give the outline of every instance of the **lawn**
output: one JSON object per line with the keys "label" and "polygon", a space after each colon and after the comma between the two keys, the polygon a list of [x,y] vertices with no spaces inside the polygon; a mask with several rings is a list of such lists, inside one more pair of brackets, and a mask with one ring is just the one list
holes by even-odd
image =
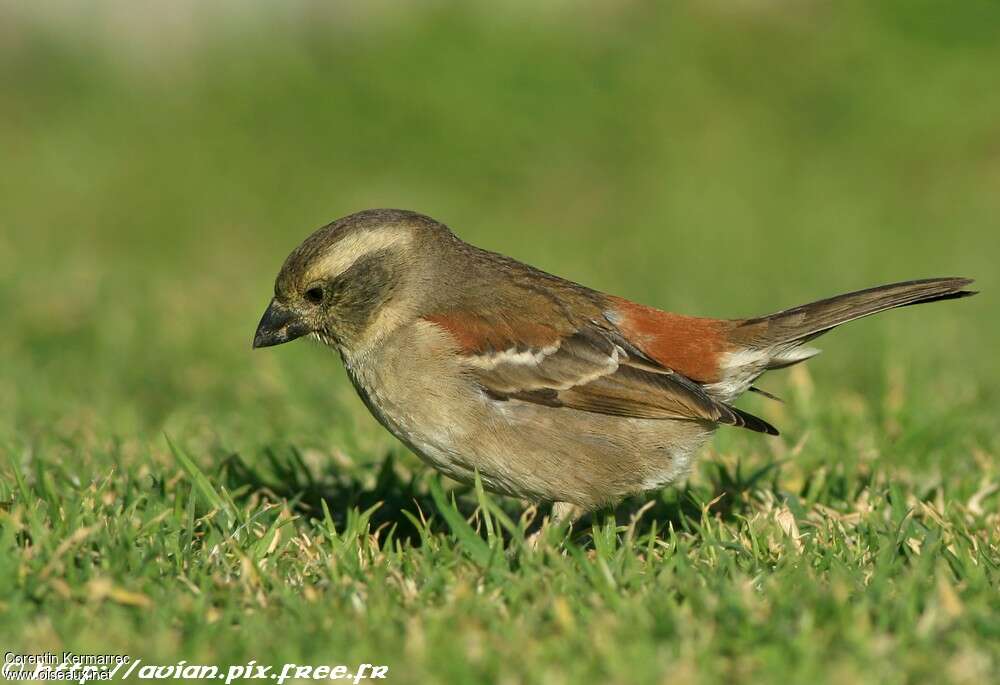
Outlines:
{"label": "lawn", "polygon": [[[153,10],[129,3],[0,6],[0,462],[0,646],[6,652],[124,653],[149,664],[387,664],[392,683],[984,683],[1000,671],[1000,361],[998,357],[1000,270],[1000,8],[986,3],[646,3],[403,7],[375,3],[365,10],[308,3],[203,5],[186,0]],[[603,290],[674,311],[727,317],[756,315],[891,280],[950,275],[976,277],[979,297],[885,313],[818,340],[826,354],[759,383],[785,403],[749,396],[739,404],[780,427],[780,438],[721,429],[686,483],[600,513],[530,549],[522,540],[535,510],[435,476],[367,414],[333,353],[309,341],[253,352],[249,343],[283,258],[309,231],[341,215],[374,205],[417,209],[446,222],[465,239]]]}

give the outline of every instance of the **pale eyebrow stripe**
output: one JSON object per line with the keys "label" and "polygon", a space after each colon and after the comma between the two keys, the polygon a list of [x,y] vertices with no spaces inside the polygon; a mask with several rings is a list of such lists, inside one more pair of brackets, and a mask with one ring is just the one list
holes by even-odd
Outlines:
{"label": "pale eyebrow stripe", "polygon": [[405,231],[370,230],[353,234],[338,242],[330,252],[310,269],[308,281],[323,277],[340,275],[346,271],[363,256],[401,244],[408,244],[411,240],[410,234]]}

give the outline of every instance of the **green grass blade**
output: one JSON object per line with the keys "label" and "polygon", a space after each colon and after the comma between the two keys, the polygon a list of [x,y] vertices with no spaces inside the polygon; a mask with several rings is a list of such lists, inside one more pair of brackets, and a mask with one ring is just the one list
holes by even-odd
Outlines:
{"label": "green grass blade", "polygon": [[208,478],[198,467],[190,457],[186,455],[182,449],[177,446],[170,440],[169,436],[165,436],[172,453],[191,480],[195,488],[210,507],[221,512],[227,517],[226,526],[230,527],[237,521],[237,515],[229,503],[221,497]]}
{"label": "green grass blade", "polygon": [[492,556],[492,552],[489,545],[474,530],[457,509],[452,502],[449,502],[441,487],[439,479],[431,478],[429,487],[432,497],[439,511],[462,548],[474,562],[484,567],[489,567]]}

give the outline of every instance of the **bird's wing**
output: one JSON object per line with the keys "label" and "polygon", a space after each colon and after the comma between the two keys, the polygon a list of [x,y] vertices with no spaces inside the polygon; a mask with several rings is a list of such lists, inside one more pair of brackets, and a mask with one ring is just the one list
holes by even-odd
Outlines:
{"label": "bird's wing", "polygon": [[710,397],[699,384],[648,356],[634,345],[608,319],[573,322],[567,317],[551,317],[546,324],[519,320],[509,312],[499,313],[494,310],[490,315],[472,315],[466,312],[448,312],[424,318],[451,334],[468,369],[486,393],[500,400],[518,400],[603,414],[634,418],[699,420],[744,427],[764,433],[777,434],[777,430],[764,421]]}

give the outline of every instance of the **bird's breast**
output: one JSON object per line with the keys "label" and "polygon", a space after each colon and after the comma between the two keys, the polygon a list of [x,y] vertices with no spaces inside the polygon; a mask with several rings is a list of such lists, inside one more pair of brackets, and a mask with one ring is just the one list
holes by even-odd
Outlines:
{"label": "bird's breast", "polygon": [[342,353],[349,377],[360,397],[377,420],[421,457],[446,473],[464,480],[474,467],[467,463],[467,441],[478,422],[475,415],[481,404],[478,392],[452,356],[446,353],[439,332],[431,326],[413,325],[398,332],[384,342],[361,353]]}

